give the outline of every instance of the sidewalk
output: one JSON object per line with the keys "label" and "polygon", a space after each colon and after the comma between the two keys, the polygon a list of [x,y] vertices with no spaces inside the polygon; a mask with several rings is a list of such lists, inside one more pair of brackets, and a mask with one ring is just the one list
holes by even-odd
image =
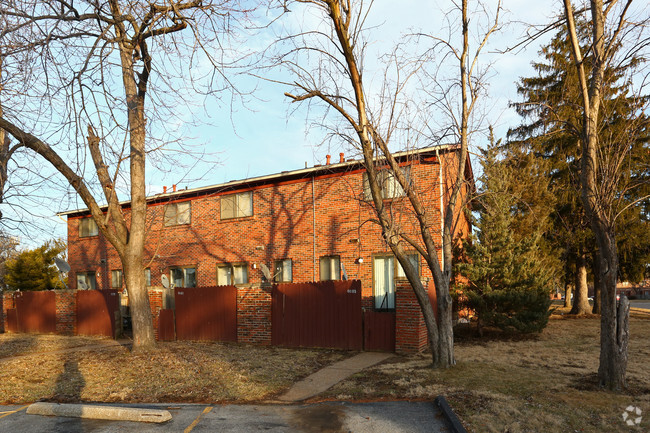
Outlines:
{"label": "sidewalk", "polygon": [[395,355],[391,353],[363,352],[350,358],[337,362],[318,371],[293,385],[286,393],[277,398],[277,402],[285,403],[294,402],[300,402],[326,391],[337,383],[362,370],[377,364]]}

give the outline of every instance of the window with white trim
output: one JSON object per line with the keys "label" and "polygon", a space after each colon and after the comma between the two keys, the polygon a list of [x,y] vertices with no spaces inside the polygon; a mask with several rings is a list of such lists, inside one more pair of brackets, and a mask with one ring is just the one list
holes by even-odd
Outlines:
{"label": "window with white trim", "polygon": [[92,217],[86,217],[79,220],[79,237],[86,237],[97,236],[99,232],[98,227],[95,221]]}
{"label": "window with white trim", "polygon": [[248,284],[248,263],[225,263],[217,265],[217,285],[233,285]]}
{"label": "window with white trim", "polygon": [[[409,261],[419,275],[420,271],[420,255],[416,251],[412,253],[407,253],[407,257]],[[395,260],[396,266],[397,267],[396,272],[396,279],[405,279],[407,278],[403,268],[399,262],[399,261]]]}
{"label": "window with white trim", "polygon": [[186,202],[172,203],[168,204],[164,206],[164,226],[169,227],[169,226],[182,225],[190,224],[191,220],[191,201],[184,201]]}
{"label": "window with white trim", "polygon": [[112,270],[111,273],[111,288],[116,289],[118,289],[122,287],[123,279],[123,275],[122,270]]}
{"label": "window with white trim", "polygon": [[145,285],[148,287],[152,286],[151,285],[151,269],[149,268],[145,268],[144,271]]}
{"label": "window with white trim", "polygon": [[77,289],[84,290],[96,290],[96,277],[95,272],[81,272],[76,274],[77,284]]}
{"label": "window with white trim", "polygon": [[252,191],[247,191],[245,192],[226,195],[221,197],[221,219],[227,219],[252,216],[253,214],[253,196]]}
{"label": "window with white trim", "polygon": [[[377,176],[377,180],[380,186],[382,197],[384,199],[390,199],[405,196],[405,192],[394,173],[392,169],[383,169],[378,171]],[[364,199],[367,201],[372,200],[372,197],[369,182],[368,174],[367,172],[363,174],[363,181]],[[410,176],[411,168],[409,165],[401,169],[407,180],[407,185],[411,184]]]}

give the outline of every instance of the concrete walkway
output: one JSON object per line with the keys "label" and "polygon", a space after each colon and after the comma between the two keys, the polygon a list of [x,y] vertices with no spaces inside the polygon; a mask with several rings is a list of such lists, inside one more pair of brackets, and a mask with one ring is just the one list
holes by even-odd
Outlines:
{"label": "concrete walkway", "polygon": [[337,383],[358,372],[364,369],[375,365],[393,356],[393,354],[389,353],[363,352],[355,356],[335,363],[320,370],[295,384],[284,394],[280,396],[277,400],[282,403],[299,402],[319,394],[327,390]]}

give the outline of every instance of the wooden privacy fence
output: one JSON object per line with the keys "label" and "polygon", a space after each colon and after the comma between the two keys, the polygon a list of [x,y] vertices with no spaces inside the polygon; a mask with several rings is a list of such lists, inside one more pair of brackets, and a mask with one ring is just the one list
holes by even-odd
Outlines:
{"label": "wooden privacy fence", "polygon": [[310,283],[301,283],[279,284],[273,287],[272,296],[272,344],[293,347],[327,347],[354,350],[363,350],[363,342],[361,298],[361,283],[358,279],[349,281],[326,281]]}
{"label": "wooden privacy fence", "polygon": [[233,286],[214,286],[210,287],[175,288],[175,312],[176,338],[180,340],[196,340],[237,341],[237,288]]}
{"label": "wooden privacy fence", "polygon": [[52,333],[56,332],[56,306],[55,293],[50,291],[37,291],[35,292],[18,292],[14,293],[15,311],[13,312],[8,311],[9,331],[13,326],[12,317],[15,313],[15,328],[17,332]]}
{"label": "wooden privacy fence", "polygon": [[116,312],[119,311],[120,304],[119,295],[117,290],[81,290],[76,292],[76,307],[77,335],[88,335],[105,336],[114,338],[116,329]]}

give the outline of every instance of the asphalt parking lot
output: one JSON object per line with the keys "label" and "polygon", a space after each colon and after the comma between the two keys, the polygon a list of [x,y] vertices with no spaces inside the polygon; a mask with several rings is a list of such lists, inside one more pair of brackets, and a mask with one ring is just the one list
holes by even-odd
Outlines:
{"label": "asphalt parking lot", "polygon": [[143,407],[169,410],[174,418],[165,424],[151,424],[135,422],[111,421],[32,415],[25,414],[26,406],[0,406],[0,432],[26,433],[31,432],[171,432],[252,432],[256,431],[275,432],[359,432],[377,433],[390,432],[448,432],[444,418],[433,402],[392,401],[364,403],[329,402],[304,405],[170,405],[128,405],[128,407]]}

